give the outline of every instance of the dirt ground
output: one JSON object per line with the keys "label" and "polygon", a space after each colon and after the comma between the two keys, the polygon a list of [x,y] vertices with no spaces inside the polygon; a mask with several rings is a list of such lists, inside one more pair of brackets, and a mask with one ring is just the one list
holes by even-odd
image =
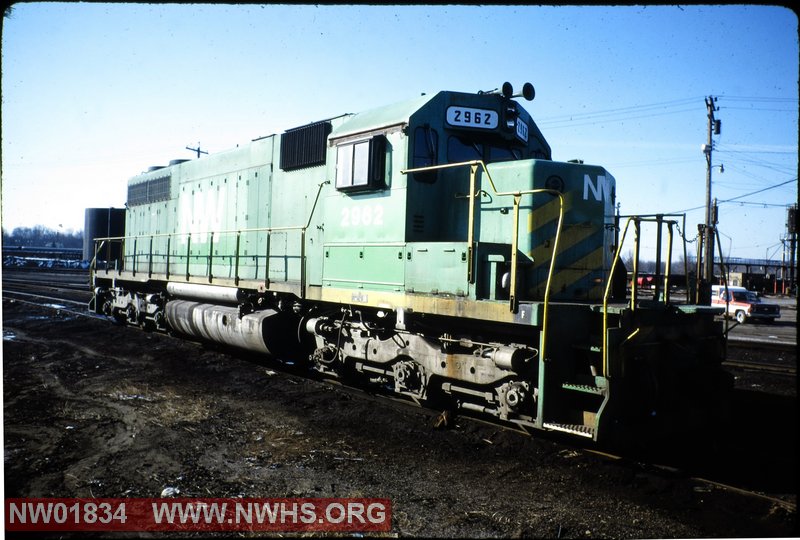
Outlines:
{"label": "dirt ground", "polygon": [[[392,535],[447,537],[640,538],[768,537],[796,535],[794,510],[773,499],[753,496],[695,479],[679,470],[608,458],[546,438],[533,438],[466,419],[457,419],[449,429],[433,429],[434,414],[383,400],[370,399],[353,391],[280,371],[268,362],[216,350],[191,342],[3,299],[3,397],[5,497],[159,497],[166,488],[175,488],[181,497],[376,497],[392,499]],[[795,465],[796,425],[796,416],[782,417],[788,438],[775,461],[721,449],[732,458],[719,460],[720,480],[739,478],[742,486],[796,503]],[[735,475],[737,467],[752,474]]]}

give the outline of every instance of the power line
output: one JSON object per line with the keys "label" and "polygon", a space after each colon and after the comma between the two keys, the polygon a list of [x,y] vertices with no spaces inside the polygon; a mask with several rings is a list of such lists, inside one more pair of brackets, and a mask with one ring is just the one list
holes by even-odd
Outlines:
{"label": "power line", "polygon": [[[549,129],[555,129],[568,126],[573,127],[587,125],[593,125],[603,121],[607,122],[629,120],[695,111],[695,107],[684,108],[695,102],[697,98],[684,98],[680,99],[662,102],[581,113],[573,113],[548,117],[541,117],[536,120],[538,124]],[[685,107],[677,110],[665,111],[661,110],[673,107]]]}
{"label": "power line", "polygon": [[[795,178],[790,180],[765,188],[746,194],[729,199],[718,201],[717,200],[717,204],[728,203],[735,201],[739,199],[751,196],[765,191],[777,188],[788,184],[792,182],[797,182],[797,178]],[[700,209],[706,208],[706,205],[699,206],[675,211],[668,212],[671,214],[679,214],[694,211]]]}
{"label": "power line", "polygon": [[759,97],[739,96],[735,96],[721,95],[725,100],[738,101],[747,101],[768,102],[785,103],[794,102],[798,102],[798,98],[790,98],[768,97]]}
{"label": "power line", "polygon": [[[767,162],[763,162],[759,163],[758,161],[739,158],[733,159],[726,159],[725,162],[730,170],[734,170],[738,171],[742,174],[755,179],[767,180],[746,170],[747,165],[763,168],[783,174],[790,174],[796,172],[797,168],[789,166],[783,166],[776,164],[770,164]],[[738,167],[739,163],[744,167]]]}
{"label": "power line", "polygon": [[675,211],[667,212],[670,214],[680,214],[690,212],[701,209],[705,209],[707,207],[704,205],[700,205],[702,206],[698,206],[690,208]]}
{"label": "power line", "polygon": [[[688,106],[696,102],[700,97],[696,96],[667,101],[601,110],[582,113],[572,113],[538,118],[537,123],[541,126],[556,130],[560,124],[567,124],[571,126],[593,125],[602,120],[614,121],[630,120],[649,117],[695,111],[695,106],[669,111],[654,112],[650,114],[636,114],[663,109]],[[797,98],[742,97],[738,96],[723,96],[724,100],[769,103],[797,103]],[[794,112],[796,109],[768,109],[726,106],[724,108],[742,110],[788,112]]]}
{"label": "power line", "polygon": [[727,150],[725,145],[717,145],[717,151],[726,153],[727,154],[747,154],[751,153],[760,154],[771,154],[792,155],[796,155],[799,153],[796,151],[777,151],[755,150]]}
{"label": "power line", "polygon": [[[573,113],[539,118],[538,124],[548,125],[552,123],[570,122],[580,120],[595,119],[599,117],[608,117],[613,118],[617,116],[672,107],[686,106],[694,103],[704,96],[695,96],[673,100],[594,111],[582,113]],[[724,100],[775,103],[795,103],[799,100],[795,98],[742,97],[738,96],[723,96]],[[689,112],[696,109],[692,108],[675,111],[667,111],[660,114],[671,114],[681,112]],[[767,110],[776,110],[782,112],[793,112],[793,109],[763,109]],[[726,106],[726,108],[748,110],[761,110],[739,107],[732,107]],[[643,116],[631,117],[638,118]]]}
{"label": "power line", "polygon": [[692,157],[690,158],[664,159],[662,160],[643,160],[634,162],[616,163],[608,163],[605,168],[611,169],[615,169],[627,167],[635,167],[649,165],[661,165],[685,163],[694,163],[698,162],[698,157]]}
{"label": "power line", "polygon": [[726,203],[735,201],[739,199],[751,196],[769,190],[774,189],[793,182],[797,182],[797,178],[795,178],[790,180],[759,190],[746,194],[726,200],[718,201],[720,203]]}
{"label": "power line", "polygon": [[634,112],[662,107],[682,105],[693,103],[700,98],[696,97],[692,97],[675,100],[650,104],[630,106],[584,113],[580,113],[568,114],[550,117],[540,118],[545,122],[549,121],[581,119],[594,116],[601,116],[624,112]]}
{"label": "power line", "polygon": [[755,111],[778,112],[797,112],[797,109],[781,109],[767,108],[745,107],[739,107],[723,106],[720,108],[727,110],[738,110]]}
{"label": "power line", "polygon": [[587,118],[588,121],[577,123],[573,123],[572,119],[568,120],[555,121],[555,124],[564,124],[560,125],[549,124],[546,122],[536,122],[539,126],[551,130],[569,127],[576,127],[590,125],[595,125],[599,123],[620,122],[630,120],[675,114],[687,112],[695,112],[695,107],[685,109],[649,114],[645,114],[633,116],[610,117],[593,119]]}
{"label": "power line", "polygon": [[[738,201],[737,204],[740,205],[746,205],[754,207],[772,208],[776,207],[781,208],[786,208],[792,205],[791,204],[761,203],[752,202],[746,201]],[[726,201],[718,201],[718,203],[723,202],[728,202]]]}

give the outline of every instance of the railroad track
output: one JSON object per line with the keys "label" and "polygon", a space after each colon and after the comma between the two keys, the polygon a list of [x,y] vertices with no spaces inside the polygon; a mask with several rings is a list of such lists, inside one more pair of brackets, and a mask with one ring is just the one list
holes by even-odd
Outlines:
{"label": "railroad track", "polygon": [[783,341],[779,342],[763,339],[755,339],[729,338],[727,350],[728,356],[723,365],[740,369],[784,376],[796,376],[797,372],[796,359],[796,344]]}
{"label": "railroad track", "polygon": [[36,282],[39,283],[66,283],[81,284],[88,288],[90,281],[90,277],[87,270],[64,269],[56,271],[47,269],[15,269],[3,268],[3,282],[10,281]]}
{"label": "railroad track", "polygon": [[105,318],[89,312],[87,306],[92,294],[88,284],[88,277],[86,271],[74,272],[66,272],[28,271],[24,277],[17,277],[18,269],[14,269],[13,273],[14,277],[8,276],[8,272],[4,270],[4,274],[2,281],[2,294],[4,299],[8,298],[19,302],[60,311],[80,316],[103,319]]}
{"label": "railroad track", "polygon": [[31,302],[33,298],[39,298],[45,300],[42,304],[50,302],[67,303],[74,305],[81,305],[85,309],[92,296],[92,292],[83,287],[67,285],[18,283],[8,282],[3,279],[3,297],[28,298]]}
{"label": "railroad track", "polygon": [[91,289],[89,272],[82,270],[70,270],[64,269],[58,270],[3,268],[2,285],[4,290],[20,290],[25,291],[34,288],[48,288],[62,290],[74,290],[89,293]]}
{"label": "railroad track", "polygon": [[[656,463],[646,463],[634,457],[628,457],[594,449],[589,447],[584,447],[579,450],[639,470],[644,469],[669,478],[683,478],[697,486],[698,492],[707,489],[720,489],[767,501],[792,513],[796,513],[796,503],[779,497],[701,476],[694,475],[680,468]],[[75,286],[48,284],[32,284],[23,280],[9,280],[3,279],[3,298],[10,297],[15,301],[85,317],[110,321],[108,318],[91,313],[86,309],[86,301],[80,301],[64,296],[64,292],[75,294]],[[456,417],[422,407],[417,404],[383,395],[367,393],[337,381],[319,379],[318,382],[332,385],[359,398],[377,402],[389,406],[422,412],[431,417],[437,426],[448,427],[455,425]],[[770,365],[753,362],[730,360],[725,363],[731,366],[754,370],[775,372],[786,375],[796,375],[796,368],[784,366]],[[466,416],[458,416],[468,421],[486,425],[496,429],[505,429],[525,435],[531,434],[514,428],[489,424],[479,419]],[[278,363],[269,362],[270,366],[282,371],[288,376],[297,375],[291,371],[275,367]],[[50,290],[52,294],[30,291],[37,287],[44,287]],[[556,434],[553,439],[556,443],[560,440]],[[84,290],[88,300],[91,293]]]}
{"label": "railroad track", "polygon": [[683,476],[689,481],[700,486],[706,486],[726,490],[750,497],[764,500],[781,507],[792,513],[796,513],[796,502],[789,501],[778,497],[753,490],[744,489],[733,485],[702,477],[687,475],[681,469],[666,465],[656,464],[646,465],[620,455],[586,448],[586,452],[604,459],[621,463],[633,468],[643,468],[658,472],[666,476],[675,477]]}
{"label": "railroad track", "polygon": [[3,286],[4,290],[9,287],[13,290],[27,289],[32,288],[49,288],[55,290],[71,290],[82,291],[91,294],[88,283],[79,283],[48,281],[29,281],[21,279],[8,278],[3,280]]}
{"label": "railroad track", "polygon": [[737,360],[726,360],[723,365],[742,369],[769,373],[778,375],[795,376],[797,375],[796,365],[793,366],[784,364],[772,363],[752,362]]}
{"label": "railroad track", "polygon": [[[87,282],[89,277],[85,272],[43,272],[35,273],[31,271],[28,275],[21,277],[4,277],[2,281],[3,285],[3,296],[10,295],[17,300],[44,307],[52,307],[55,303],[58,309],[84,316],[99,317],[85,310],[92,295]],[[725,365],[736,368],[786,376],[796,376],[796,365],[789,365],[785,363],[765,362],[739,359],[736,350],[764,350],[789,352],[795,349],[794,345],[764,340],[730,339],[728,348],[731,358],[725,361]],[[62,306],[65,302],[70,307]]]}
{"label": "railroad track", "polygon": [[14,301],[79,316],[107,321],[109,318],[88,311],[86,301],[79,301],[58,297],[47,296],[39,294],[23,292],[14,290],[10,291],[4,289],[3,294],[4,300],[8,298]]}
{"label": "railroad track", "polygon": [[751,350],[756,349],[763,350],[786,351],[790,351],[796,349],[796,343],[790,343],[784,340],[782,341],[766,339],[729,337],[728,340],[728,349],[744,349]]}

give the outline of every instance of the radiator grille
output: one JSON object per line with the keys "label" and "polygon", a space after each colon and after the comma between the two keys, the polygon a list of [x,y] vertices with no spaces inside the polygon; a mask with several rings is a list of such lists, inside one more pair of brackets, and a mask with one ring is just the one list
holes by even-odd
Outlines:
{"label": "radiator grille", "polygon": [[132,206],[150,203],[170,199],[170,186],[171,176],[166,176],[149,180],[141,183],[129,185],[128,187],[127,206]]}
{"label": "radiator grille", "polygon": [[326,160],[327,138],[333,128],[330,122],[320,122],[288,130],[281,136],[280,153],[280,168],[284,170],[290,170],[322,165]]}

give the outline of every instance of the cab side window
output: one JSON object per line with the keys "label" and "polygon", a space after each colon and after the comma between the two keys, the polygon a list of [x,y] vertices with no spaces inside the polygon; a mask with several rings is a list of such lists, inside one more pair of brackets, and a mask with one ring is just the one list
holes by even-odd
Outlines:
{"label": "cab side window", "polygon": [[[412,163],[412,168],[418,168],[429,167],[438,164],[438,132],[429,126],[420,126],[415,129],[414,136]],[[428,183],[432,183],[436,181],[436,171],[415,172],[414,176],[415,180]]]}
{"label": "cab side window", "polygon": [[380,135],[367,139],[348,142],[337,146],[336,185],[337,190],[344,191],[361,191],[382,189],[386,188],[386,152],[387,144],[385,136]]}

